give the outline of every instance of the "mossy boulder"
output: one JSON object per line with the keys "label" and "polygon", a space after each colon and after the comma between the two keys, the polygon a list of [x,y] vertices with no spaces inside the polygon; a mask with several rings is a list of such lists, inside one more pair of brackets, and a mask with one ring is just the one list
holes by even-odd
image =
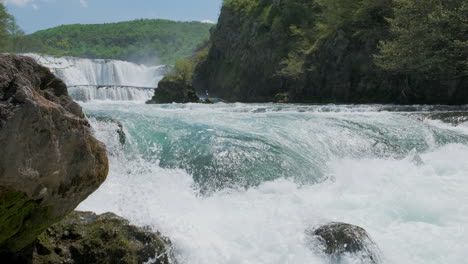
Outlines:
{"label": "mossy boulder", "polygon": [[275,102],[278,103],[288,103],[290,102],[289,95],[286,93],[279,93],[275,95]]}
{"label": "mossy boulder", "polygon": [[365,229],[357,226],[344,223],[338,223],[334,222],[320,227],[310,232],[312,236],[318,240],[322,246],[323,251],[330,256],[333,261],[338,261],[346,254],[359,254],[360,258],[366,263],[379,263],[378,248],[376,245],[367,233]]}
{"label": "mossy boulder", "polygon": [[196,103],[200,101],[199,97],[192,86],[188,84],[184,81],[180,79],[176,76],[167,76],[160,81],[152,99],[147,102],[149,104],[158,104],[181,103]]}
{"label": "mossy boulder", "polygon": [[66,85],[46,68],[39,65],[33,59],[22,56],[0,55],[0,212],[0,252],[16,252],[31,244],[39,234],[52,224],[60,220],[72,211],[82,201],[95,191],[106,178],[108,171],[108,163],[105,146],[93,137],[89,124],[80,106],[69,97]]}
{"label": "mossy boulder", "polygon": [[107,213],[100,215],[90,212],[81,212],[75,211],[59,222],[51,226],[39,236],[32,246],[19,254],[0,257],[13,263],[44,264],[88,264],[92,263],[107,264],[138,264],[142,263],[165,264],[174,263],[172,259],[170,241],[158,234],[152,232],[147,228],[142,228],[130,225],[128,221],[112,213]]}

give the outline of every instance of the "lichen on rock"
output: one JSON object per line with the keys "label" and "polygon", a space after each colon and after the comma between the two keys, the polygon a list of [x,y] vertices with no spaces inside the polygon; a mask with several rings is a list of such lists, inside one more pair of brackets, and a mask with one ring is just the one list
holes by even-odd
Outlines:
{"label": "lichen on rock", "polygon": [[84,264],[91,263],[114,264],[112,263],[133,264],[149,262],[156,264],[167,264],[172,263],[171,246],[169,241],[158,234],[153,233],[147,228],[140,228],[129,224],[128,221],[112,213],[106,213],[101,215],[97,215],[91,212],[73,212],[62,221],[53,225],[38,237],[32,255],[32,264],[57,263]]}
{"label": "lichen on rock", "polygon": [[80,106],[69,97],[66,85],[46,68],[36,63],[33,59],[22,56],[0,55],[0,207],[1,211],[0,222],[0,252],[17,252],[34,241],[38,235],[50,225],[62,219],[102,184],[108,174],[108,163],[105,146],[93,137],[89,125]]}

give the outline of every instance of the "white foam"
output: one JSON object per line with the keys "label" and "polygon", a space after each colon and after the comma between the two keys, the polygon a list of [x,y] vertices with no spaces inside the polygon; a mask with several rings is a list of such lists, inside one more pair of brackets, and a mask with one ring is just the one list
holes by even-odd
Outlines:
{"label": "white foam", "polygon": [[[84,107],[109,113],[117,109],[123,113],[136,113],[147,123],[151,116],[209,124],[214,128],[237,129],[268,134],[272,142],[281,139],[290,141],[295,137],[304,142],[303,148],[329,156],[326,174],[327,180],[318,184],[299,185],[291,180],[281,178],[244,191],[229,189],[204,197],[195,190],[192,176],[183,170],[161,168],[156,160],[148,160],[133,152],[131,161],[121,152],[114,152],[110,157],[111,170],[108,179],[101,188],[80,206],[79,210],[93,210],[99,213],[113,211],[140,225],[148,225],[168,236],[173,242],[178,263],[205,264],[301,264],[328,263],[326,258],[314,249],[318,247],[305,236],[306,230],[331,221],[347,222],[364,227],[382,250],[383,263],[402,264],[453,264],[466,262],[468,243],[468,167],[468,145],[458,143],[438,144],[431,133],[445,133],[427,124],[417,129],[417,122],[409,117],[387,113],[361,115],[344,113],[322,114],[308,122],[299,118],[297,114],[275,114],[283,120],[282,124],[289,132],[289,137],[282,137],[284,131],[272,130],[264,131],[264,127],[272,127],[275,120],[271,115],[260,117],[255,114],[243,111],[226,113],[224,106],[175,105],[152,107],[146,106],[136,107],[92,104]],[[399,136],[409,141],[425,141],[428,148],[422,152],[412,151],[403,155],[370,157],[346,150],[356,147],[361,151],[371,153],[373,138],[380,135],[364,125],[362,135],[348,125],[352,121],[362,125],[374,122],[380,125],[382,134],[395,134],[389,140],[399,141]],[[99,128],[104,125],[93,121],[98,137],[109,145],[117,144],[111,129]],[[335,150],[324,152],[320,147],[328,148],[319,142],[327,142],[334,148],[343,148],[344,155],[331,155]],[[341,263],[362,263],[358,256],[350,256]],[[332,131],[340,128],[334,124],[342,125],[347,129]]]}

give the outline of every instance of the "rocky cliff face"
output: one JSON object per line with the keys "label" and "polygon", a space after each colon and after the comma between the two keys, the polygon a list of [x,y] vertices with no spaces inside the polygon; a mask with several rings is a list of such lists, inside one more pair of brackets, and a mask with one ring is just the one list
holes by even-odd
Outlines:
{"label": "rocky cliff face", "polygon": [[283,80],[275,74],[278,70],[280,61],[287,53],[286,47],[288,39],[286,32],[279,30],[274,30],[269,26],[261,23],[254,17],[244,16],[232,9],[223,6],[220,18],[211,38],[211,47],[206,60],[197,66],[194,76],[194,88],[203,95],[207,89],[210,95],[231,101],[254,102],[271,101],[275,94],[282,92]]}
{"label": "rocky cliff face", "polygon": [[[325,103],[369,103],[420,104],[468,104],[468,79],[464,78],[449,80],[442,80],[435,78],[431,80],[422,79],[414,76],[401,74],[397,75],[383,71],[374,64],[374,56],[377,52],[378,38],[358,38],[347,32],[341,30],[321,42],[317,51],[310,53],[305,59],[304,69],[309,69],[302,74],[300,82],[287,88],[293,101],[300,102]],[[385,26],[380,29],[385,31]]]}
{"label": "rocky cliff face", "polygon": [[[231,1],[223,6],[218,24],[211,37],[211,47],[206,60],[198,65],[194,74],[193,84],[196,90],[201,93],[208,91],[211,96],[223,98],[230,101],[253,102],[275,101],[275,95],[280,94],[286,95],[289,102],[320,103],[388,103],[411,104],[468,104],[468,78],[464,77],[455,80],[423,79],[407,74],[394,74],[384,71],[375,65],[373,56],[377,53],[379,41],[389,35],[385,16],[389,16],[390,1],[367,11],[366,22],[358,25],[345,25],[326,35],[316,32],[321,22],[317,22],[321,15],[320,6],[315,9],[313,2],[299,0],[281,1],[252,0],[252,1]],[[297,56],[291,65],[296,74],[283,74],[284,62],[292,56]],[[311,36],[305,45],[300,39],[305,33]],[[303,6],[310,6],[312,11],[300,12]]]}
{"label": "rocky cliff face", "polygon": [[0,251],[15,252],[25,247],[50,225],[58,221],[73,210],[78,204],[99,187],[108,174],[108,162],[104,145],[92,136],[89,125],[80,106],[69,97],[64,83],[53,75],[48,69],[37,64],[33,59],[19,56],[0,55],[0,217]]}

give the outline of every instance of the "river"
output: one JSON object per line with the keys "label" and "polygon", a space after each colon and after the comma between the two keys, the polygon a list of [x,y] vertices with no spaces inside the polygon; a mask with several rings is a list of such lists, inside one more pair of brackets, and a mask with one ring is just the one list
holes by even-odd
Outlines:
{"label": "river", "polygon": [[[100,213],[112,211],[141,226],[148,226],[172,239],[174,256],[180,264],[297,264],[330,263],[318,249],[318,242],[306,235],[308,230],[331,221],[346,222],[364,227],[379,247],[383,263],[406,264],[421,264],[466,263],[468,243],[468,122],[457,124],[442,121],[444,115],[467,116],[468,107],[395,106],[373,105],[306,105],[219,103],[212,105],[190,104],[144,105],[152,94],[141,94],[137,97],[114,97],[105,93],[100,97],[77,97],[89,118],[96,137],[106,144],[110,160],[110,171],[107,181],[77,209]],[[114,83],[118,85],[151,86],[162,76],[131,71],[135,66],[128,64],[122,72],[139,75],[130,77],[141,83]],[[70,86],[72,77],[67,77],[67,71],[84,71],[73,62],[70,67],[56,69]],[[103,70],[85,74],[82,83],[109,73],[115,78],[115,72]],[[363,263],[358,255],[348,255],[341,263]],[[126,143],[122,146],[117,132],[119,121],[126,135]]]}

